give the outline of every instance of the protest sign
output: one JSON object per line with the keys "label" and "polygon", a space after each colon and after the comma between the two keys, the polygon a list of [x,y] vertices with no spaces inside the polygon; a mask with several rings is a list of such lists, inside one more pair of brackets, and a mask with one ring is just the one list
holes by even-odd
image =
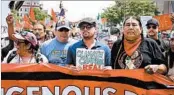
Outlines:
{"label": "protest sign", "polygon": [[[78,48],[76,51],[76,66],[87,67],[87,64],[89,66],[90,64],[90,68],[92,66],[104,66],[105,58],[104,60],[105,55],[104,50],[91,50]],[[91,69],[93,69],[92,67]]]}
{"label": "protest sign", "polygon": [[155,18],[159,21],[159,31],[171,30],[172,28],[172,22],[170,16],[170,14],[165,14],[161,15],[152,17]]}

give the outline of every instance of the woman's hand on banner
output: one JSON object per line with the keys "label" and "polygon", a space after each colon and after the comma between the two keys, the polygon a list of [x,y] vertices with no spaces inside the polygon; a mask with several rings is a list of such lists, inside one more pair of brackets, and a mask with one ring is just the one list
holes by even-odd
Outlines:
{"label": "woman's hand on banner", "polygon": [[149,65],[144,68],[147,73],[152,74],[156,73],[159,68],[159,65]]}
{"label": "woman's hand on banner", "polygon": [[159,64],[161,65],[149,65],[145,67],[145,71],[150,74],[157,73],[161,74],[165,74],[167,71],[167,67],[163,64]]}

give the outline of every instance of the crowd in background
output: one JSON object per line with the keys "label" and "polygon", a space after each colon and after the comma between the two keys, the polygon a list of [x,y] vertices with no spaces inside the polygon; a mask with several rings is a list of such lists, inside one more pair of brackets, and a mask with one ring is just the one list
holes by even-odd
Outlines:
{"label": "crowd in background", "polygon": [[158,73],[163,74],[167,76],[174,81],[174,33],[172,32],[169,34],[164,31],[158,31],[159,23],[156,19],[152,19],[148,20],[146,25],[147,31],[147,37],[144,37],[142,30],[142,26],[141,22],[138,17],[131,16],[126,18],[123,24],[123,29],[118,33],[113,34],[102,37],[102,32],[97,30],[97,26],[95,20],[91,18],[84,18],[80,21],[78,25],[74,25],[71,28],[68,21],[64,20],[59,21],[54,25],[52,26],[53,30],[47,30],[44,25],[38,22],[34,23],[33,29],[29,31],[24,29],[20,30],[20,31],[15,28],[14,24],[14,19],[12,15],[8,15],[6,19],[8,27],[8,34],[9,44],[5,47],[1,48],[1,62],[9,64],[16,63],[20,64],[23,63],[46,63],[55,64],[61,66],[69,66],[76,67],[76,51],[78,48],[90,50],[103,50],[104,54],[105,54],[104,58],[105,68],[103,69],[130,69],[143,68],[149,73]]}

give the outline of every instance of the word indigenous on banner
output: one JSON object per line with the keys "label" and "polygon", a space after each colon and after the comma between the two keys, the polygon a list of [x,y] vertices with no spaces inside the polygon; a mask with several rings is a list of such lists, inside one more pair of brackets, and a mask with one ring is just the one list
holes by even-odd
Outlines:
{"label": "word indigenous on banner", "polygon": [[66,67],[63,67],[52,64],[1,64],[2,68],[1,79],[1,87],[1,95],[173,95],[174,91],[174,83],[169,80],[168,79],[168,78],[162,75],[158,74],[151,74],[153,75],[146,73],[143,69],[131,70],[104,70],[106,71],[100,70],[81,70],[79,71],[70,69]]}

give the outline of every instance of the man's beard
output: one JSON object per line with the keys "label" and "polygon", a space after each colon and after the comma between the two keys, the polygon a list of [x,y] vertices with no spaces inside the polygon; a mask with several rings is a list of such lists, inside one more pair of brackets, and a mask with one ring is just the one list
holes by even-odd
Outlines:
{"label": "man's beard", "polygon": [[148,37],[153,38],[157,35],[156,34],[153,30],[153,34],[151,33],[148,34]]}
{"label": "man's beard", "polygon": [[94,35],[90,36],[86,36],[88,37],[83,36],[83,39],[87,40],[95,37],[94,36]]}
{"label": "man's beard", "polygon": [[148,35],[148,37],[153,38],[156,36],[154,35]]}

